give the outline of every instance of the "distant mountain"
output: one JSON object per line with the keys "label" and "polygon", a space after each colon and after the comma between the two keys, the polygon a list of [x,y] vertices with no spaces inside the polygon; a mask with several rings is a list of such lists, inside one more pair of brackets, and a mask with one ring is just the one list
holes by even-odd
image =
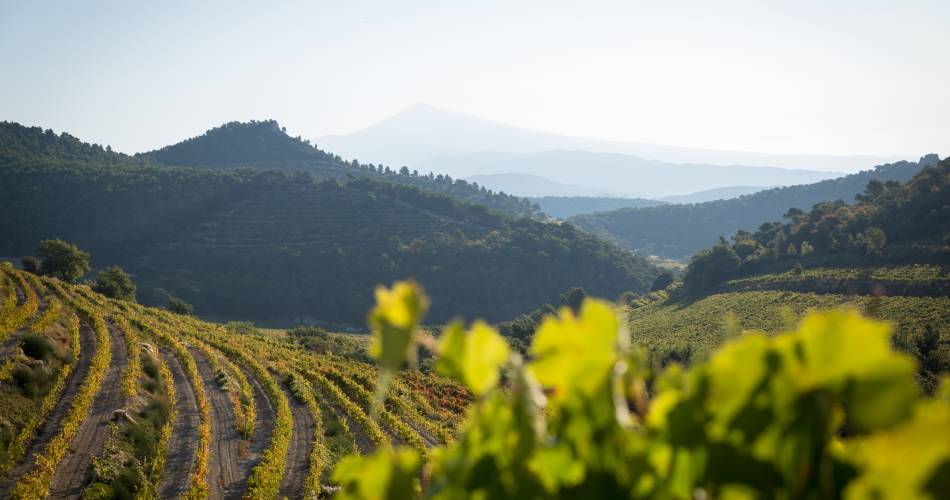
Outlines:
{"label": "distant mountain", "polygon": [[509,215],[534,217],[538,215],[538,209],[523,198],[495,192],[444,175],[422,174],[410,170],[370,164],[361,164],[355,161],[346,162],[339,156],[319,149],[299,137],[290,137],[275,120],[253,121],[247,122],[231,122],[209,130],[203,134],[157,150],[136,155],[139,160],[156,162],[167,165],[225,168],[250,167],[291,171],[305,171],[320,179],[333,179],[343,182],[356,178],[366,177],[382,181],[414,186],[428,191],[442,193],[464,202],[481,204]]}
{"label": "distant mountain", "polygon": [[665,202],[641,198],[599,197],[569,197],[547,196],[546,197],[530,198],[530,200],[539,206],[544,213],[556,218],[565,219],[577,215],[608,211],[623,208],[636,208],[657,206],[665,204]]}
{"label": "distant mountain", "polygon": [[[570,225],[503,216],[479,204],[463,203],[445,194],[363,176],[321,179],[307,170],[168,166],[146,157],[133,158],[38,128],[2,123],[0,131],[0,255],[30,255],[43,238],[64,238],[92,253],[94,267],[119,264],[134,276],[142,301],[159,305],[170,293],[193,303],[200,315],[287,324],[318,318],[328,322],[363,325],[375,285],[411,277],[424,285],[432,297],[432,322],[449,320],[451,313],[502,321],[555,300],[565,290],[576,286],[598,296],[615,297],[627,290],[646,291],[659,271],[644,259]],[[377,173],[377,177],[421,181],[410,173],[392,175]],[[189,154],[211,151],[196,140]],[[255,160],[254,154],[271,148],[253,146],[248,159]],[[214,162],[219,156],[210,154],[200,161]],[[358,173],[369,168],[358,165],[351,170]],[[176,156],[173,161],[187,161],[188,156]]]}
{"label": "distant mountain", "polygon": [[870,180],[905,182],[922,168],[940,162],[936,154],[930,154],[915,162],[904,161],[876,167],[870,170],[812,184],[771,189],[733,199],[682,205],[664,205],[655,207],[623,209],[574,217],[570,220],[586,230],[610,239],[641,253],[676,259],[684,259],[715,242],[721,236],[731,235],[741,229],[749,231],[755,230],[763,223],[778,220],[791,208],[808,209],[820,202],[838,200],[853,201],[855,196],[863,191]]}
{"label": "distant mountain", "polygon": [[[867,166],[907,159],[893,157],[771,154],[739,151],[726,151],[640,143],[633,143],[574,137],[510,126],[463,113],[439,109],[422,104],[418,104],[378,123],[351,134],[322,136],[315,141],[321,146],[350,158],[357,158],[363,161],[408,165],[418,168],[439,155],[464,155],[477,152],[528,153],[556,150],[571,150],[632,155],[665,162],[723,165],[749,165],[807,169],[841,172],[851,172]],[[732,184],[754,184],[741,179],[734,179]],[[489,172],[469,172],[463,176]],[[509,171],[533,173],[518,169]]]}
{"label": "distant mountain", "polygon": [[603,196],[609,193],[600,190],[556,182],[541,176],[517,173],[501,173],[497,174],[473,175],[464,179],[493,190],[519,196],[530,197],[557,196]]}
{"label": "distant mountain", "polygon": [[759,186],[729,186],[731,187],[716,188],[683,195],[674,195],[661,198],[661,201],[677,204],[700,203],[711,201],[730,199],[745,195],[753,194],[757,192],[769,189],[776,186],[769,186],[765,187]]}
{"label": "distant mountain", "polygon": [[793,185],[810,183],[842,175],[828,172],[767,167],[725,166],[667,163],[624,154],[604,153],[592,153],[584,151],[547,151],[527,154],[485,152],[436,157],[418,166],[420,170],[442,172],[458,177],[516,172],[543,177],[558,183],[576,186],[597,192],[632,197],[656,198],[738,185]]}

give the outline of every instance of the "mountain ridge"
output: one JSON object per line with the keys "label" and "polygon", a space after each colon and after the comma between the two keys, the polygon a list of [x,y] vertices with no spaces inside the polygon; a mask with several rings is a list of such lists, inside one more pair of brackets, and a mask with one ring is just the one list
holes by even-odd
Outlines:
{"label": "mountain ridge", "polygon": [[733,234],[740,229],[753,230],[763,223],[779,220],[791,208],[807,209],[817,203],[840,199],[851,200],[864,190],[869,180],[890,181],[906,181],[923,167],[937,163],[940,159],[936,154],[923,156],[918,162],[900,162],[878,166],[872,169],[838,178],[805,185],[774,188],[733,199],[681,205],[671,204],[653,207],[620,209],[613,211],[575,216],[569,220],[587,230],[642,253],[677,259],[683,259],[716,242],[719,237]]}
{"label": "mountain ridge", "polygon": [[[536,130],[504,124],[463,112],[446,110],[425,104],[419,103],[353,133],[326,135],[317,138],[316,142],[350,158],[359,158],[364,161],[384,161],[411,166],[439,154],[465,153],[490,151],[523,153],[562,149],[628,154],[673,163],[705,163],[719,165],[771,166],[785,168],[812,168],[834,171],[855,171],[868,165],[887,163],[907,159],[893,156],[802,154],[780,154],[721,150],[606,140],[572,136]],[[466,138],[477,138],[478,143],[466,142]]]}

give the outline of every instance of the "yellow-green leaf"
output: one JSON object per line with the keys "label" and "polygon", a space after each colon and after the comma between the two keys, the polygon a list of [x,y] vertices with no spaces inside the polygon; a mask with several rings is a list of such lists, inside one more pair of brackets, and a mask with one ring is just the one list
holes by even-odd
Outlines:
{"label": "yellow-green leaf", "polygon": [[407,359],[413,342],[413,337],[421,319],[428,307],[428,299],[418,284],[408,281],[401,281],[394,284],[393,288],[377,287],[375,292],[377,304],[369,314],[369,323],[373,336],[370,352],[380,363],[384,370],[396,371]]}
{"label": "yellow-green leaf", "polygon": [[579,315],[575,316],[569,308],[562,308],[558,317],[547,317],[538,329],[531,347],[532,361],[528,367],[542,386],[551,391],[551,402],[562,401],[570,392],[576,390],[588,395],[603,387],[610,375],[618,356],[619,343],[626,339],[621,339],[618,318],[611,304],[598,300],[586,299],[582,305]]}
{"label": "yellow-green leaf", "polygon": [[509,347],[503,338],[492,328],[484,322],[479,321],[466,333],[460,323],[454,323],[447,328],[440,343],[441,354],[436,366],[439,373],[452,377],[467,385],[475,395],[480,396],[497,386],[500,376],[500,367],[509,357]]}

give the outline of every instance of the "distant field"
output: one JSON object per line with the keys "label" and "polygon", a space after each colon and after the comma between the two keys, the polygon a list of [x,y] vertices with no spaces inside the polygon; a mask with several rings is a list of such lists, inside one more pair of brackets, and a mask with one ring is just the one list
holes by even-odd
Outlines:
{"label": "distant field", "polygon": [[880,297],[804,293],[785,291],[751,291],[714,294],[693,302],[660,301],[631,310],[628,324],[633,340],[651,349],[660,350],[688,346],[696,353],[707,352],[722,342],[729,332],[737,330],[759,330],[769,334],[782,331],[809,310],[839,307],[852,307],[875,317],[895,322],[898,332],[917,333],[930,326],[936,328],[945,343],[950,337],[950,297]]}

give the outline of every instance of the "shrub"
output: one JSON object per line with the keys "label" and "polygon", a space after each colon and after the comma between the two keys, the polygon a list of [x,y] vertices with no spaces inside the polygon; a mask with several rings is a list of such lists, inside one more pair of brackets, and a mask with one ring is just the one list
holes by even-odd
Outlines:
{"label": "shrub", "polygon": [[20,343],[20,347],[26,355],[34,359],[41,360],[46,360],[56,351],[53,345],[46,337],[30,333],[23,336]]}
{"label": "shrub", "polygon": [[173,296],[169,296],[168,303],[166,307],[168,310],[174,313],[184,315],[189,315],[193,314],[194,309],[192,305],[179,298]]}
{"label": "shrub", "polygon": [[39,260],[32,256],[28,256],[21,259],[22,269],[33,274],[40,274],[40,264]]}
{"label": "shrub", "polygon": [[135,302],[136,286],[129,275],[119,266],[112,266],[105,269],[99,273],[93,287],[93,290],[108,297],[116,299]]}

